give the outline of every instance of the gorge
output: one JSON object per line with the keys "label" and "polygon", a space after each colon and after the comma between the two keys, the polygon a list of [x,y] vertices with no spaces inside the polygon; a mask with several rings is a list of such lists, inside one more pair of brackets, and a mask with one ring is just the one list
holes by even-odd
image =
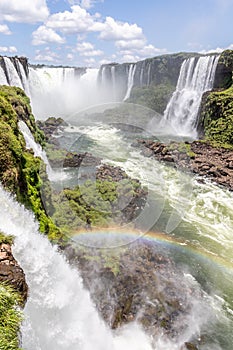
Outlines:
{"label": "gorge", "polygon": [[[2,154],[1,176],[0,207],[2,214],[0,229],[7,236],[14,236],[13,254],[24,271],[29,290],[28,300],[23,311],[24,319],[21,328],[21,347],[26,350],[74,349],[81,350],[98,349],[131,350],[232,350],[233,305],[232,296],[233,267],[232,254],[233,216],[232,218],[233,196],[231,191],[196,175],[179,170],[176,159],[173,166],[149,156],[135,145],[139,141],[169,144],[172,139],[177,142],[171,151],[189,160],[195,156],[188,143],[199,136],[208,138],[202,142],[211,142],[212,147],[232,146],[228,125],[231,117],[233,56],[230,50],[219,55],[179,54],[161,56],[131,64],[104,64],[99,70],[62,67],[42,67],[30,66],[25,58],[0,58],[0,84],[20,87],[0,87],[1,129],[9,132],[7,157]],[[43,126],[44,120],[36,125],[30,109],[29,102],[21,89],[31,98],[33,113],[37,119],[62,116],[65,121],[57,124],[54,118],[47,119],[48,139],[51,143],[45,147],[45,137],[38,127]],[[121,215],[143,188],[143,205],[134,206],[135,215],[124,221]],[[66,167],[68,156],[72,162],[77,154],[83,157],[78,166]],[[49,158],[45,153],[46,148],[52,152],[54,168],[50,168]],[[101,161],[102,169],[98,175],[99,163],[90,164],[90,156]],[[6,141],[1,132],[1,151]],[[33,211],[39,223],[35,222]],[[16,194],[14,199],[9,192]]]}

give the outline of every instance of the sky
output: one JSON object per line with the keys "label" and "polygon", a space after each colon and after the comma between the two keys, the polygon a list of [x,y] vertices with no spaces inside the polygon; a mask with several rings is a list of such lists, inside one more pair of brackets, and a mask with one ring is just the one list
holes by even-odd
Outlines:
{"label": "sky", "polygon": [[13,56],[26,56],[30,63],[76,66],[97,67],[104,63],[117,62],[135,62],[146,58],[169,53],[193,51],[207,53],[213,51],[220,51],[227,48],[233,49],[233,0],[79,0],[0,0],[0,55]]}

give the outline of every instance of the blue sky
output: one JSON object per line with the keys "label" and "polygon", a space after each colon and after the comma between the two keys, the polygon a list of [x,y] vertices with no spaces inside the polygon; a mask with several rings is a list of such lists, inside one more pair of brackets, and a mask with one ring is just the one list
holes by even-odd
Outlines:
{"label": "blue sky", "polygon": [[0,0],[0,55],[15,55],[28,57],[30,63],[41,63],[58,65],[85,66],[97,67],[101,64],[111,62],[131,62],[166,53],[189,51],[208,52],[212,50],[220,51],[226,48],[233,48],[233,0],[111,0]]}

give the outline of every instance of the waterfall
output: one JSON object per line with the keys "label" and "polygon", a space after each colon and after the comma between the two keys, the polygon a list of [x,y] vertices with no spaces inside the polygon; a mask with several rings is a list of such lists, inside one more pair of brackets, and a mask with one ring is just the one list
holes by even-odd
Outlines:
{"label": "waterfall", "polygon": [[23,135],[25,140],[27,149],[32,149],[36,157],[40,157],[44,162],[46,165],[46,169],[48,177],[51,181],[55,181],[60,180],[64,178],[64,174],[60,172],[56,171],[56,172],[52,169],[48,159],[46,153],[38,143],[36,143],[32,134],[28,127],[23,121],[19,121],[19,128]]}
{"label": "waterfall", "polygon": [[56,248],[50,244],[46,237],[38,233],[38,226],[32,214],[20,205],[7,193],[0,186],[0,209],[2,214],[0,224],[0,228],[5,234],[14,235],[15,239],[13,250],[14,255],[23,269],[25,273],[30,293],[24,312],[25,320],[21,330],[22,342],[22,348],[26,350],[106,350],[142,350],[151,350],[150,340],[137,325],[127,327],[120,333],[113,334],[100,318],[91,300],[88,292],[84,289],[82,280],[77,270],[71,268]]}
{"label": "waterfall", "polygon": [[147,82],[147,86],[151,85],[150,84],[150,78],[151,68],[151,64],[152,64],[150,60],[149,65],[148,71]]}
{"label": "waterfall", "polygon": [[20,76],[17,71],[14,65],[9,57],[4,57],[4,61],[6,69],[9,79],[9,83],[11,86],[15,86],[19,87],[23,89],[24,88],[22,83],[21,80]]}
{"label": "waterfall", "polygon": [[8,85],[8,84],[5,72],[4,71],[4,70],[0,64],[0,84],[3,85]]}
{"label": "waterfall", "polygon": [[212,89],[214,81],[215,72],[217,65],[219,56],[206,56],[198,58],[197,63],[194,57],[188,59],[184,61],[181,67],[176,89],[169,102],[164,113],[163,121],[169,121],[175,132],[181,135],[184,135],[196,137],[196,130],[199,106],[204,92]]}
{"label": "waterfall", "polygon": [[128,76],[127,89],[126,94],[124,98],[124,101],[128,99],[130,97],[131,91],[133,87],[134,81],[134,77],[136,69],[136,64],[131,64],[129,68]]}
{"label": "waterfall", "polygon": [[115,102],[117,96],[116,85],[116,79],[115,70],[115,66],[111,66],[111,78],[112,82],[113,94],[113,98]]}

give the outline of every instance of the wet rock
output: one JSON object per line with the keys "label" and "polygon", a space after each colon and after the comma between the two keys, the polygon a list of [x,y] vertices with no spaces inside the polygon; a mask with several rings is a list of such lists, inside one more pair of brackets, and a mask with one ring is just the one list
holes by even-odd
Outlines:
{"label": "wet rock", "polygon": [[212,146],[207,142],[199,142],[199,141],[180,143],[176,142],[172,142],[168,145],[150,140],[142,141],[144,140],[138,140],[138,145],[147,149],[149,149],[149,152],[142,149],[142,153],[147,155],[149,157],[153,157],[161,161],[172,163],[182,170],[186,170],[202,176],[208,178],[218,184],[226,187],[230,190],[233,190],[233,151],[223,148],[216,148]]}
{"label": "wet rock", "polygon": [[4,282],[10,284],[21,294],[23,301],[23,303],[26,303],[26,301],[28,293],[28,287],[26,282],[24,273],[22,269],[14,258],[12,254],[11,248],[10,244],[7,244],[4,243],[0,244],[0,282]]}
{"label": "wet rock", "polygon": [[69,247],[67,255],[71,264],[78,267],[83,279],[85,286],[90,290],[91,296],[98,310],[106,322],[114,329],[132,321],[137,320],[149,334],[155,336],[160,333],[166,334],[169,337],[173,338],[188,326],[185,322],[185,318],[187,314],[192,306],[191,297],[198,297],[199,293],[194,287],[184,281],[183,275],[179,277],[179,272],[166,253],[162,249],[148,243],[143,240],[139,240],[132,244],[111,250],[104,250],[91,248],[75,247],[76,253],[71,255]]}

